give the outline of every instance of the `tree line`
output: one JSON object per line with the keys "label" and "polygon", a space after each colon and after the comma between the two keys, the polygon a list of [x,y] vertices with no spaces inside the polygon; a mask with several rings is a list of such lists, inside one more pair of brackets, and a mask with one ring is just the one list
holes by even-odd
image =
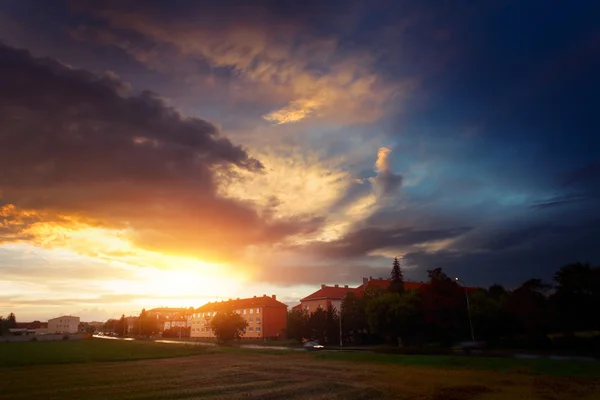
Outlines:
{"label": "tree line", "polygon": [[430,342],[445,345],[473,338],[501,346],[522,347],[543,347],[551,345],[548,335],[552,333],[564,338],[573,338],[577,332],[600,330],[600,320],[597,316],[600,308],[600,267],[593,267],[587,263],[573,263],[562,267],[555,273],[552,284],[538,279],[529,279],[514,290],[508,290],[501,285],[495,284],[487,288],[468,288],[446,275],[440,268],[428,271],[429,280],[417,290],[405,290],[403,276],[399,261],[395,258],[390,276],[389,289],[369,288],[360,295],[350,292],[344,297],[340,311],[334,308],[322,309],[309,313],[305,310],[290,310],[288,314],[286,334],[288,338],[299,340],[308,339],[318,340],[323,343],[338,344],[340,336],[340,316],[342,340],[346,344],[365,344],[386,342],[393,345],[421,346]]}

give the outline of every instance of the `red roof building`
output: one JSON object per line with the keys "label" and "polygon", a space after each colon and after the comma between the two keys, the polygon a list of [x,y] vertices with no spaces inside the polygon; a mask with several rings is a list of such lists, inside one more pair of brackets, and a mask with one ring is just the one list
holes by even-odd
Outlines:
{"label": "red roof building", "polygon": [[[334,308],[339,311],[341,308],[342,301],[346,294],[351,292],[361,297],[366,290],[376,289],[387,290],[390,284],[390,280],[381,278],[370,278],[363,278],[363,284],[355,288],[351,288],[347,285],[342,286],[336,285],[332,286],[322,285],[320,289],[300,300],[300,304],[293,307],[293,310],[301,309],[311,313],[320,308],[328,310]],[[404,282],[404,286],[406,290],[418,290],[425,283],[417,282]]]}
{"label": "red roof building", "polygon": [[230,311],[234,311],[240,315],[249,323],[243,338],[247,339],[276,338],[282,338],[284,329],[286,325],[287,313],[287,305],[277,300],[275,295],[271,296],[264,295],[261,297],[257,297],[216,302],[210,302],[194,310],[192,314],[191,333],[191,337],[202,338],[214,338],[215,336],[210,327],[210,320],[219,312]]}

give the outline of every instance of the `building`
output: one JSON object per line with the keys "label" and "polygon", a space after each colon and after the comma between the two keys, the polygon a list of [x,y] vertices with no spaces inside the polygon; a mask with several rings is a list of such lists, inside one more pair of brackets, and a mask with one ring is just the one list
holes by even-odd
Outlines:
{"label": "building", "polygon": [[191,337],[202,338],[214,338],[215,336],[210,327],[210,320],[219,312],[234,311],[243,317],[247,321],[248,326],[243,337],[245,339],[278,338],[282,338],[284,329],[286,325],[287,313],[287,305],[277,300],[275,295],[269,296],[264,295],[261,297],[257,297],[216,302],[210,302],[194,310],[191,321]]}
{"label": "building", "polygon": [[[300,305],[296,305],[291,309],[296,310],[301,309],[311,313],[320,308],[327,310],[334,309],[340,311],[343,298],[349,293],[353,293],[357,296],[363,296],[365,291],[376,290],[387,290],[390,284],[390,280],[381,278],[364,277],[361,285],[355,288],[351,288],[347,285],[341,286],[340,285],[328,286],[323,284],[320,289],[300,300]],[[404,288],[407,290],[418,290],[425,283],[419,282],[404,282]]]}
{"label": "building", "polygon": [[154,318],[158,321],[158,325],[160,329],[160,332],[164,331],[166,324],[166,322],[175,318],[183,317],[191,320],[191,315],[193,308],[175,308],[165,307],[161,308],[156,308],[145,311],[148,318]]}
{"label": "building", "polygon": [[48,333],[78,333],[79,329],[80,318],[73,316],[62,316],[48,320]]}
{"label": "building", "polygon": [[339,285],[329,286],[323,284],[320,289],[300,300],[301,304],[301,309],[311,313],[320,308],[327,310],[334,308],[339,311],[341,308],[341,303],[346,294],[351,292],[357,294],[357,289],[348,287],[348,285],[340,286]]}
{"label": "building", "polygon": [[192,321],[192,315],[189,315],[189,319],[188,316],[176,316],[172,318],[167,317],[163,324],[163,331],[166,330],[174,328],[186,328],[191,325]]}
{"label": "building", "polygon": [[48,322],[41,322],[36,320],[32,322],[17,322],[14,328],[9,329],[9,332],[13,335],[38,335],[47,333]]}

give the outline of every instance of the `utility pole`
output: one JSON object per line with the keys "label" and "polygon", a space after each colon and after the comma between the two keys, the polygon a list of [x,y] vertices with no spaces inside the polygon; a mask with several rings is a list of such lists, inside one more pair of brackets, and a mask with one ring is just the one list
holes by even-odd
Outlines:
{"label": "utility pole", "polygon": [[465,291],[466,301],[468,313],[468,315],[470,327],[472,341],[475,341],[474,332],[471,315],[470,309],[470,305],[468,293],[466,283],[458,278],[457,276],[455,280],[462,283]]}

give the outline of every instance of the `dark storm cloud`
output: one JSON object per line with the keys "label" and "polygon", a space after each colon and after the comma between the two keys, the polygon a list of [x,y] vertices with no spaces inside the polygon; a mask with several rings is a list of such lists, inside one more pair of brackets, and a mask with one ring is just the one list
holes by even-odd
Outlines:
{"label": "dark storm cloud", "polygon": [[584,193],[582,194],[564,195],[551,198],[545,200],[537,203],[531,206],[532,208],[537,209],[544,209],[554,207],[563,206],[590,200],[597,199],[599,194],[595,193]]}
{"label": "dark storm cloud", "polygon": [[3,204],[14,204],[18,212],[4,225],[23,228],[31,223],[18,218],[19,209],[69,214],[88,218],[114,226],[131,226],[136,228],[136,240],[144,246],[188,254],[223,255],[225,247],[236,247],[280,238],[290,233],[313,229],[313,222],[287,221],[270,224],[260,219],[254,210],[245,204],[217,196],[213,170],[225,171],[233,165],[259,173],[263,165],[219,133],[211,123],[197,118],[186,118],[153,93],[127,94],[130,88],[111,73],[100,76],[81,70],[76,70],[49,59],[34,59],[26,51],[0,46],[0,193]]}
{"label": "dark storm cloud", "polygon": [[421,245],[445,239],[455,238],[467,232],[472,228],[466,227],[462,227],[451,229],[441,229],[421,230],[409,228],[391,228],[387,229],[372,227],[354,231],[337,240],[326,242],[320,242],[308,245],[302,248],[303,251],[320,255],[321,257],[338,259],[345,258],[362,257],[375,250],[387,249],[389,248],[400,249],[416,245]]}
{"label": "dark storm cloud", "polygon": [[390,267],[377,267],[372,265],[359,263],[349,263],[345,261],[342,263],[333,263],[305,265],[267,265],[255,272],[255,279],[259,281],[268,282],[275,285],[284,286],[293,286],[301,284],[317,286],[321,284],[347,284],[351,287],[355,287],[360,284],[362,277],[388,277],[390,272]]}

